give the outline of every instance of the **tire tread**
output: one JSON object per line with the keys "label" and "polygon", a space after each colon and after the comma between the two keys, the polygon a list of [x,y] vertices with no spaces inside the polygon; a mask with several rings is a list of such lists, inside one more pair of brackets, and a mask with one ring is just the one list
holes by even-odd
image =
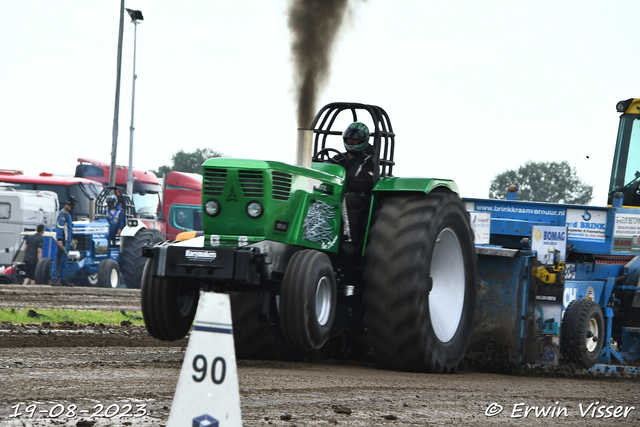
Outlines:
{"label": "tire tread", "polygon": [[[375,215],[366,252],[365,281],[365,325],[369,332],[369,338],[376,359],[383,365],[392,369],[446,373],[454,372],[463,357],[469,342],[471,325],[475,308],[475,299],[477,279],[477,270],[473,238],[464,204],[455,193],[433,192],[426,196],[397,196],[386,199]],[[461,326],[454,339],[458,343],[455,349],[448,343],[439,343],[446,348],[445,353],[430,341],[425,331],[429,327],[428,296],[424,289],[416,284],[421,282],[428,271],[425,260],[428,250],[425,243],[435,241],[439,231],[435,226],[437,218],[454,214],[460,222],[465,221],[467,226],[460,225],[463,236],[458,236],[465,256],[465,263],[468,267],[465,308],[462,315]],[[472,255],[469,246],[473,247]]]}
{"label": "tire tread", "polygon": [[[604,341],[604,321],[601,308],[598,304],[593,301],[585,299],[578,299],[571,302],[566,310],[561,324],[560,341],[561,354],[562,354],[564,361],[578,365],[585,368],[589,368],[593,366],[599,358]],[[594,352],[587,353],[585,346],[586,332],[589,321],[594,316],[598,324],[599,331],[598,344]]]}

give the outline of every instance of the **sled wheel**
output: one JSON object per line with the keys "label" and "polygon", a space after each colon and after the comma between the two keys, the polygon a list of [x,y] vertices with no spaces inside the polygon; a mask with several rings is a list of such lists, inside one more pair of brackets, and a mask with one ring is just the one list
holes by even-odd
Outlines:
{"label": "sled wheel", "polygon": [[118,264],[115,260],[111,259],[104,259],[99,265],[98,272],[97,283],[99,287],[110,288],[118,288],[121,282],[121,275],[120,268]]}
{"label": "sled wheel", "polygon": [[142,228],[133,236],[122,237],[122,250],[120,256],[120,262],[126,288],[140,288],[141,284],[142,276],[146,260],[142,255],[142,250],[145,246],[152,245],[164,241],[162,234],[156,230]]}
{"label": "sled wheel", "polygon": [[36,265],[35,274],[35,278],[36,284],[48,284],[50,280],[51,258],[46,257],[39,260]]}
{"label": "sled wheel", "polygon": [[441,373],[453,373],[464,356],[469,343],[475,310],[477,287],[477,258],[468,216],[463,201],[455,194],[448,191],[437,191],[424,196],[395,197],[383,200],[371,228],[366,251],[365,284],[365,324],[376,360],[386,367],[400,370]]}
{"label": "sled wheel", "polygon": [[313,250],[301,250],[292,256],[286,269],[282,284],[280,299],[280,314],[281,328],[288,343],[296,350],[309,351],[321,348],[328,338],[336,312],[336,282],[332,265],[330,260],[326,254]]}
{"label": "sled wheel", "polygon": [[567,308],[564,315],[561,326],[561,336],[560,343],[561,353],[565,362],[576,364],[580,367],[589,368],[596,364],[599,359],[604,342],[605,331],[604,330],[604,321],[601,307],[596,302],[585,299],[579,299],[571,302]]}
{"label": "sled wheel", "polygon": [[166,341],[172,341],[184,338],[187,334],[193,322],[198,304],[199,288],[173,280],[160,280],[152,276],[153,259],[148,259],[145,265],[142,277],[141,304],[143,316],[147,330],[153,337]]}

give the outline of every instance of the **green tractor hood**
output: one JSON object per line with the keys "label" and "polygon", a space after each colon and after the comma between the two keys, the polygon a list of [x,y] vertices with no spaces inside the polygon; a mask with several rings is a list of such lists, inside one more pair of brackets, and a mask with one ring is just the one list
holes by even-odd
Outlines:
{"label": "green tractor hood", "polygon": [[[345,177],[344,168],[333,164],[313,163],[314,170],[279,162],[270,161],[223,158],[214,158],[206,161],[203,166],[203,228],[205,232],[205,246],[238,247],[267,240],[336,252],[340,230],[343,193]],[[213,216],[207,213],[207,202],[218,204]]]}

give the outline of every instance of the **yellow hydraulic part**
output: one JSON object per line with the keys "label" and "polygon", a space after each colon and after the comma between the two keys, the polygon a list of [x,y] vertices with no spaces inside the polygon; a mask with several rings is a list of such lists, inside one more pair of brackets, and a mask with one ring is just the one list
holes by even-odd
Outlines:
{"label": "yellow hydraulic part", "polygon": [[203,235],[203,231],[186,231],[180,233],[176,236],[176,240],[181,242],[184,241],[192,239],[200,236]]}
{"label": "yellow hydraulic part", "polygon": [[564,274],[565,266],[564,261],[559,261],[558,263],[548,267],[552,272],[543,266],[533,267],[532,274],[536,277],[541,281],[548,284],[561,283]]}

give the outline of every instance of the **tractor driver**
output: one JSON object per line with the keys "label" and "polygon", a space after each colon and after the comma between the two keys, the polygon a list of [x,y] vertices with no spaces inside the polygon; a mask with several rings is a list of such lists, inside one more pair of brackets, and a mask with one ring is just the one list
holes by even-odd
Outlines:
{"label": "tractor driver", "polygon": [[115,246],[115,240],[116,236],[120,234],[125,225],[125,216],[123,212],[122,207],[117,202],[117,197],[112,194],[106,197],[107,209],[106,215],[109,223],[109,243]]}
{"label": "tractor driver", "polygon": [[[344,226],[343,232],[344,236],[344,250],[348,255],[360,249],[362,242],[364,216],[368,210],[370,192],[373,187],[374,155],[373,147],[369,143],[370,133],[368,127],[360,122],[352,122],[343,133],[343,141],[346,152],[332,158],[333,162],[345,167],[347,173],[346,182],[346,190],[342,210]],[[345,164],[345,157],[348,163]]]}
{"label": "tractor driver", "polygon": [[53,286],[74,286],[72,283],[67,281],[66,272],[69,250],[70,250],[73,231],[73,225],[71,212],[77,203],[76,199],[71,195],[65,205],[58,215],[55,231],[56,231],[56,242],[58,246],[56,258],[52,264],[51,271],[51,278],[49,284]]}

